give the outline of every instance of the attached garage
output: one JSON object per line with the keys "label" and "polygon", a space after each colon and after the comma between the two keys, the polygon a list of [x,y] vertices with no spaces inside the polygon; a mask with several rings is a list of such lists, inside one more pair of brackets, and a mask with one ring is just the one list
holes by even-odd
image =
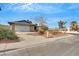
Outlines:
{"label": "attached garage", "polygon": [[35,26],[31,21],[27,20],[26,22],[26,20],[22,20],[20,21],[8,22],[10,25],[10,29],[16,32],[30,32],[35,31]]}
{"label": "attached garage", "polygon": [[16,25],[15,27],[15,31],[18,32],[30,32],[30,27],[28,26],[24,26],[26,25],[22,26],[24,25]]}

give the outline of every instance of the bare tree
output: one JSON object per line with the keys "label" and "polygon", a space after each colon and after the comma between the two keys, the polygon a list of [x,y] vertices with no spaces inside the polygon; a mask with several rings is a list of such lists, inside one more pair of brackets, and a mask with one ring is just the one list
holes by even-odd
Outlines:
{"label": "bare tree", "polygon": [[47,28],[47,23],[45,18],[41,16],[42,17],[39,17],[35,20],[39,26],[46,26]]}
{"label": "bare tree", "polygon": [[48,28],[47,23],[45,18],[41,16],[41,17],[36,18],[35,21],[38,25],[38,30],[40,33],[44,33],[47,29],[48,31]]}

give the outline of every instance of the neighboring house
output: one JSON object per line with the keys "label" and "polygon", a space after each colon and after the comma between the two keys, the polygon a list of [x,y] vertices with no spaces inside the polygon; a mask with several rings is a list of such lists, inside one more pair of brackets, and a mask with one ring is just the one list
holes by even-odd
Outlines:
{"label": "neighboring house", "polygon": [[20,20],[20,21],[8,22],[10,26],[10,29],[16,32],[31,32],[36,31],[36,27],[37,28],[35,23],[34,25],[31,21],[27,20],[28,21],[24,20]]}

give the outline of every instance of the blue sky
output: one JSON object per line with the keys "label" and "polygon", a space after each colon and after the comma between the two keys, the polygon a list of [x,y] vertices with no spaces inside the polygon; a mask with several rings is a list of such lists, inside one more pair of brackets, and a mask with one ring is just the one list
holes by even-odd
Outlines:
{"label": "blue sky", "polygon": [[77,3],[0,3],[0,7],[3,9],[0,11],[0,23],[3,24],[8,24],[9,21],[23,20],[27,20],[28,19],[33,21],[34,23],[35,19],[36,18],[40,16],[43,16],[46,20],[48,25],[50,28],[55,27],[59,26],[58,25],[57,23],[59,20],[63,20],[67,21],[67,28],[70,24],[70,22],[74,20],[78,22],[79,25],[79,4]]}

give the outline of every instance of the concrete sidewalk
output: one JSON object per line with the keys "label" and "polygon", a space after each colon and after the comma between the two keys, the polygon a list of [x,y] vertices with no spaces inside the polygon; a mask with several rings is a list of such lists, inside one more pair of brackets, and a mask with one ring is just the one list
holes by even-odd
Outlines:
{"label": "concrete sidewalk", "polygon": [[23,41],[14,43],[10,43],[0,44],[0,52],[3,52],[12,50],[21,49],[25,47],[26,48],[32,47],[35,46],[39,46],[41,44],[49,42],[54,42],[56,40],[63,38],[72,37],[74,35],[69,35],[55,38],[46,38],[38,36],[36,39],[34,36],[31,36],[27,35],[29,36],[24,35],[26,36],[23,35],[21,36],[20,37],[24,39]]}

